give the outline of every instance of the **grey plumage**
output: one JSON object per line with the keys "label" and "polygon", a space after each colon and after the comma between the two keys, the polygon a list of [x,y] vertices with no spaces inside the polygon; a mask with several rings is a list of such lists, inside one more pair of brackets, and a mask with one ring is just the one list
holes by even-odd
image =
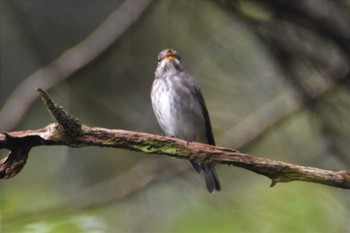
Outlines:
{"label": "grey plumage", "polygon": [[[161,51],[158,57],[158,66],[155,73],[155,79],[152,87],[151,96],[153,109],[159,124],[165,135],[177,137],[190,141],[196,141],[213,145],[215,144],[208,112],[198,83],[185,69],[182,64],[180,57],[176,51],[172,49],[168,49]],[[208,191],[220,190],[220,184],[215,171],[214,164],[210,163],[200,163],[191,161],[192,165],[199,173],[203,171]]]}

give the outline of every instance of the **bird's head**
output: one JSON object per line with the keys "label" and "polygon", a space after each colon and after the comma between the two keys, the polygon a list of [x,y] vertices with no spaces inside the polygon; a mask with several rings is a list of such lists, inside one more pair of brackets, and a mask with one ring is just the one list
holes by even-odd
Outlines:
{"label": "bird's head", "polygon": [[177,51],[173,49],[166,49],[162,51],[161,51],[158,56],[158,66],[156,72],[156,76],[174,74],[183,70],[184,70],[183,66],[181,62],[181,58]]}

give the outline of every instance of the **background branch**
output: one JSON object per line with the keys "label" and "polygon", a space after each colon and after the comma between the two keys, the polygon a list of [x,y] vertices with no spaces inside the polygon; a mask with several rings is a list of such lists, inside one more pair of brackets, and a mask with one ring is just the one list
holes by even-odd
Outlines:
{"label": "background branch", "polygon": [[12,129],[21,119],[31,104],[37,97],[37,95],[33,95],[33,91],[39,86],[46,89],[50,89],[58,83],[67,78],[77,71],[85,66],[103,52],[131,26],[140,16],[151,2],[151,0],[127,0],[85,39],[75,46],[65,51],[62,55],[52,62],[36,71],[23,81],[9,96],[0,110],[0,130]]}

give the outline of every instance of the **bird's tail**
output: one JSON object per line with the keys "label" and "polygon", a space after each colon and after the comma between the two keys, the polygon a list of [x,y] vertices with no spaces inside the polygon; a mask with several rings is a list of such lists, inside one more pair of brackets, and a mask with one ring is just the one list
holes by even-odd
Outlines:
{"label": "bird's tail", "polygon": [[207,188],[207,189],[211,194],[214,190],[219,191],[221,190],[221,186],[218,178],[216,173],[214,164],[210,163],[206,164],[203,163],[191,162],[194,168],[200,173],[203,171],[204,176]]}

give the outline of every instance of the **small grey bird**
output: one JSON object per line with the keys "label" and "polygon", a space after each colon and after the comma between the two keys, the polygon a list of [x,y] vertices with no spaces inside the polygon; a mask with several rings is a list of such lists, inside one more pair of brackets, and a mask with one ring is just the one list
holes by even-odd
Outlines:
{"label": "small grey bird", "polygon": [[[166,136],[178,137],[188,141],[195,141],[213,145],[215,144],[208,112],[198,83],[185,69],[181,62],[181,58],[175,49],[165,49],[158,54],[158,65],[156,71],[151,93],[151,97],[153,109],[159,124]],[[203,172],[205,178],[207,189],[211,193],[215,190],[220,191],[220,185],[213,163],[200,163],[191,161],[192,165],[199,173]]]}

